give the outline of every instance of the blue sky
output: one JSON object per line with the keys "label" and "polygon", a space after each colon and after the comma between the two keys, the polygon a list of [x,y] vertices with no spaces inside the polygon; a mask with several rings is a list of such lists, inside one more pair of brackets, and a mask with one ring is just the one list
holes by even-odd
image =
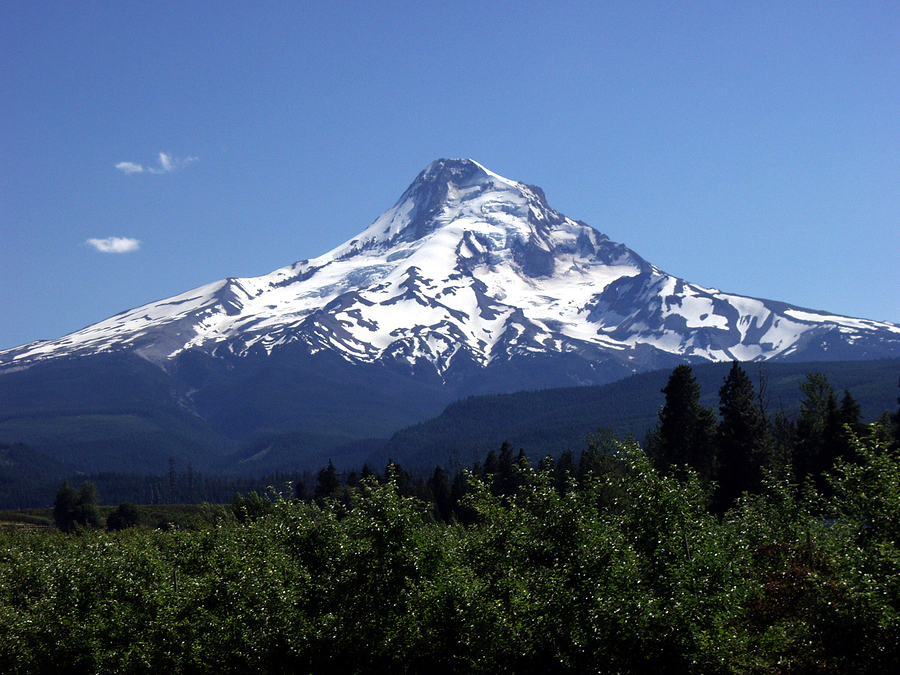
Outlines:
{"label": "blue sky", "polygon": [[900,2],[378,2],[368,7],[344,2],[29,2],[0,2],[0,348],[61,336],[121,311],[226,277],[255,276],[325,252],[363,230],[395,201],[426,164],[439,157],[470,157],[507,178],[541,186],[553,207],[600,230],[666,271],[704,286],[848,315],[900,322]]}

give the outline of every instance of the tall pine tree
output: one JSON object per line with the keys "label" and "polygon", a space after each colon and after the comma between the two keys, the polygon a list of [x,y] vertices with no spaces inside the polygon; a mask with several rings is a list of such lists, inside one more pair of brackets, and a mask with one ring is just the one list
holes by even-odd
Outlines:
{"label": "tall pine tree", "polygon": [[801,401],[800,412],[796,425],[797,440],[793,455],[793,462],[796,480],[802,481],[809,477],[813,478],[819,489],[825,489],[826,483],[822,474],[831,468],[834,462],[834,444],[831,439],[839,432],[839,410],[835,390],[824,375],[820,373],[810,373],[800,385],[804,397]]}
{"label": "tall pine tree", "polygon": [[329,459],[328,466],[320,470],[317,476],[317,483],[314,491],[313,496],[316,501],[320,502],[327,498],[335,495],[340,488],[340,481],[335,468],[331,459]]}
{"label": "tall pine tree", "polygon": [[744,492],[755,492],[759,488],[762,478],[762,466],[767,462],[766,451],[766,431],[764,419],[751,380],[738,362],[734,361],[731,369],[719,391],[720,403],[720,420],[717,431],[718,487],[715,500],[716,509],[723,512]]}
{"label": "tall pine tree", "polygon": [[712,480],[716,464],[715,451],[716,416],[713,410],[700,405],[700,388],[689,365],[679,365],[673,371],[665,388],[661,390],[665,395],[665,404],[659,413],[659,422],[650,437],[649,448],[659,469],[666,474],[675,466],[689,465],[706,481]]}
{"label": "tall pine tree", "polygon": [[[898,396],[897,401],[898,405],[898,409],[896,413],[890,417],[894,423],[890,427],[889,432],[892,437],[888,443],[892,449],[900,449],[900,396]],[[898,381],[898,386],[900,386],[900,381]]]}
{"label": "tall pine tree", "polygon": [[853,441],[853,437],[862,438],[867,434],[867,426],[861,422],[861,408],[849,391],[845,389],[844,394],[839,406],[834,410],[826,425],[826,438],[825,451],[830,463],[828,469],[839,458],[855,462],[859,460],[857,456]]}
{"label": "tall pine tree", "polygon": [[428,486],[434,500],[434,512],[436,519],[448,523],[451,521],[452,513],[452,486],[449,478],[444,469],[440,465],[436,465],[432,476],[428,481]]}

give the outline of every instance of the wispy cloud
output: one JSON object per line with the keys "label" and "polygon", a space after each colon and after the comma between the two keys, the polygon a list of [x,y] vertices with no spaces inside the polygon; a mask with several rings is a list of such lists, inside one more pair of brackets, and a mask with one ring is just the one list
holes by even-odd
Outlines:
{"label": "wispy cloud", "polygon": [[138,164],[131,162],[121,162],[116,164],[116,168],[126,174],[141,173],[144,171],[144,167]]}
{"label": "wispy cloud", "polygon": [[173,170],[174,166],[173,160],[170,155],[161,152],[159,155],[159,162],[161,167],[163,171],[169,171]]}
{"label": "wispy cloud", "polygon": [[146,167],[140,164],[128,161],[119,162],[114,167],[128,175],[138,173],[166,174],[184,168],[194,162],[199,161],[198,157],[177,158],[167,153],[160,152],[158,158],[158,165],[149,165]]}
{"label": "wispy cloud", "polygon": [[137,251],[140,247],[141,242],[137,239],[121,237],[110,237],[103,239],[90,238],[86,240],[86,244],[103,253],[127,253]]}

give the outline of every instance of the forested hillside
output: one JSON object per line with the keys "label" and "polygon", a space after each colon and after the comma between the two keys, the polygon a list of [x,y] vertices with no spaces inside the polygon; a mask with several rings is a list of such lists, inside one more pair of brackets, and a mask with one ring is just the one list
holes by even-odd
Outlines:
{"label": "forested hillside", "polygon": [[[636,375],[604,386],[566,388],[467,398],[450,405],[438,418],[398,431],[370,461],[380,467],[390,458],[422,471],[433,465],[467,464],[506,441],[524,450],[534,461],[546,455],[558,456],[567,449],[577,453],[583,448],[586,436],[601,429],[610,430],[621,437],[630,434],[643,443],[647,433],[656,424],[658,411],[665,403],[663,390],[671,369]],[[762,402],[770,418],[779,413],[788,419],[799,414],[803,392],[799,387],[809,373],[817,373],[825,377],[839,394],[849,390],[860,407],[861,421],[872,422],[893,405],[900,375],[900,358],[876,361],[856,362],[784,363],[742,364],[756,388],[763,384]],[[695,364],[692,369],[700,389],[700,404],[717,406],[719,392],[732,364]]]}

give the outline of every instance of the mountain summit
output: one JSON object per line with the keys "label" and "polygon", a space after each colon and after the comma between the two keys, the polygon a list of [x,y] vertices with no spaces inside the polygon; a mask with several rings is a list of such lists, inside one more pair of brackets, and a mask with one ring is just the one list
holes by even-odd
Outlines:
{"label": "mountain summit", "polygon": [[[228,279],[122,313],[64,337],[0,352],[0,370],[18,369],[58,358],[129,352],[174,373],[187,354],[202,354],[211,359],[251,358],[289,349],[309,355],[328,353],[351,363],[382,364],[403,372],[430,373],[445,383],[477,378],[479,372],[502,363],[524,373],[538,361],[554,372],[553,384],[607,381],[635,372],[685,361],[858,359],[900,355],[900,326],[825,313],[703,288],[667,274],[584,223],[574,221],[550,208],[541,189],[503,178],[474,161],[440,159],[424,169],[394,205],[356,237],[328,253],[255,278]],[[541,374],[516,383],[541,386]]]}

